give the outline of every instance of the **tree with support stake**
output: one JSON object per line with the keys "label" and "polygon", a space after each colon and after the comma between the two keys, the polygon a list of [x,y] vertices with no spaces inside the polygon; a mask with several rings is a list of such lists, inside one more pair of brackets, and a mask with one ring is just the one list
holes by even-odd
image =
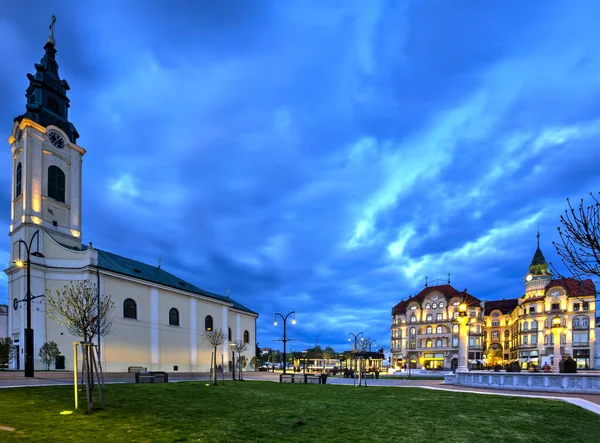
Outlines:
{"label": "tree with support stake", "polygon": [[235,350],[238,354],[238,358],[237,363],[239,366],[239,380],[243,380],[242,373],[242,368],[245,357],[241,354],[247,349],[247,343],[241,340],[237,340],[235,343]]}
{"label": "tree with support stake", "polygon": [[219,330],[205,331],[204,336],[205,342],[213,348],[213,352],[211,358],[212,381],[214,385],[217,385],[217,348],[223,345],[227,340],[227,336],[220,328]]}
{"label": "tree with support stake", "polygon": [[[82,382],[85,386],[88,403],[88,414],[92,409],[92,393],[95,380],[98,384],[101,404],[103,408],[102,390],[103,380],[101,363],[98,357],[98,347],[93,344],[93,339],[99,336],[105,336],[112,331],[112,321],[110,314],[114,308],[110,295],[101,296],[96,285],[88,281],[73,281],[53,295],[47,290],[47,316],[56,323],[65,326],[68,332],[74,336],[83,339],[80,343],[82,356]],[[76,374],[77,361],[75,353],[74,370]]]}

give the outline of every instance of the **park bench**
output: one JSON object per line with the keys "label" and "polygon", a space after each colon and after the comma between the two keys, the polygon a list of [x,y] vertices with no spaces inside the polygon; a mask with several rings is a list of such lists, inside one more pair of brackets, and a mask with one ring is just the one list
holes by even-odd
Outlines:
{"label": "park bench", "polygon": [[135,383],[164,383],[168,382],[168,373],[161,371],[157,371],[153,372],[135,372]]}
{"label": "park bench", "polygon": [[280,383],[295,383],[318,384],[325,384],[327,375],[319,375],[305,374],[291,373],[289,374],[280,374]]}
{"label": "park bench", "polygon": [[131,373],[143,372],[147,371],[147,369],[146,367],[136,366],[131,366],[129,367],[128,368],[128,372]]}

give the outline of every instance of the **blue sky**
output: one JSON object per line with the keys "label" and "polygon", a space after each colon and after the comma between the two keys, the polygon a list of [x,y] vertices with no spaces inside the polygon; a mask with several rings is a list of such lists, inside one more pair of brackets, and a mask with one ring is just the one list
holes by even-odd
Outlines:
{"label": "blue sky", "polygon": [[[318,343],[344,349],[349,332],[362,332],[388,347],[392,305],[424,288],[424,277],[445,279],[452,272],[452,284],[482,299],[517,297],[523,293],[523,279],[535,250],[538,225],[546,259],[557,262],[552,245],[567,196],[577,199],[600,189],[599,160],[600,112],[599,1],[526,1],[483,2],[454,0],[370,1],[216,1],[148,2],[139,0],[91,2],[2,2],[0,17],[0,98],[0,140],[8,140],[13,118],[24,111],[27,74],[41,58],[51,14],[57,14],[56,37],[60,75],[70,83],[70,118],[80,133],[79,144],[84,147],[83,240],[105,250],[154,264],[160,256],[165,269],[210,291],[226,293],[260,313],[257,333],[260,346],[280,347],[281,327],[272,326],[273,313],[296,310],[298,323],[288,329],[294,351]],[[8,234],[10,211],[10,153],[6,142],[0,166],[0,224]],[[8,237],[0,245],[0,263],[8,263]],[[5,274],[0,277],[0,302],[7,302]]]}

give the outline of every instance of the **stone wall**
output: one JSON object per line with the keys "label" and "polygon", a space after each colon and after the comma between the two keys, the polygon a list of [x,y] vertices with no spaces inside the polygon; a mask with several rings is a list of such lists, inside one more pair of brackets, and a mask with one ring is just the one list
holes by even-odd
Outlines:
{"label": "stone wall", "polygon": [[583,373],[572,374],[554,373],[535,373],[525,372],[517,373],[495,372],[463,372],[455,374],[446,374],[444,383],[477,388],[482,388],[504,390],[515,390],[572,393],[585,393],[600,394],[600,373],[587,374]]}

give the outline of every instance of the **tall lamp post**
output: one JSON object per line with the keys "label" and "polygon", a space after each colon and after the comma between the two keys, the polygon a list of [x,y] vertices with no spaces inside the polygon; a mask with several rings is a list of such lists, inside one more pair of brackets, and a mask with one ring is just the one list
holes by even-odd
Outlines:
{"label": "tall lamp post", "polygon": [[458,361],[458,365],[455,372],[468,372],[467,345],[469,328],[467,324],[469,320],[467,310],[467,304],[463,301],[458,308],[458,314],[457,321],[459,325],[459,338]]}
{"label": "tall lamp post", "polygon": [[557,315],[552,319],[552,332],[554,336],[554,359],[552,369],[552,373],[560,373],[560,366],[561,354],[560,356],[561,334],[563,329],[562,325],[562,321],[561,316]]}
{"label": "tall lamp post", "polygon": [[[354,340],[353,341],[353,353],[356,354],[357,350],[359,337],[363,334],[363,338],[362,336],[361,340],[364,340],[364,334],[361,332],[357,333],[359,334],[349,333],[348,341],[351,341],[352,343],[351,336]],[[356,368],[356,355],[355,356],[355,370]]]}
{"label": "tall lamp post", "polygon": [[235,363],[235,352],[236,344],[234,343],[230,343],[230,348],[232,351],[233,356],[232,363],[232,380],[236,380],[235,374],[236,370]]}
{"label": "tall lamp post", "polygon": [[[25,334],[25,377],[34,377],[34,332],[31,326],[31,300],[38,297],[32,297],[31,291],[30,264],[31,266],[30,256],[33,255],[33,256],[43,258],[43,254],[39,252],[39,236],[40,230],[38,229],[32,236],[28,244],[23,240],[18,240],[19,246],[19,259],[14,263],[19,267],[26,266],[27,279],[26,280],[26,299],[25,297],[27,312]],[[26,260],[24,263],[20,258],[20,251],[21,243],[24,247],[26,252]],[[35,252],[31,252],[33,240],[37,238],[37,247]],[[19,302],[15,299],[15,305]]]}
{"label": "tall lamp post", "polygon": [[307,374],[306,373],[306,357],[307,351],[305,350],[302,351],[303,357],[303,375]]}
{"label": "tall lamp post", "polygon": [[283,339],[281,340],[283,343],[283,374],[286,374],[287,360],[286,348],[286,344],[289,340],[287,337],[287,331],[286,327],[287,319],[290,315],[293,315],[292,324],[296,324],[295,311],[290,311],[287,315],[283,316],[283,315],[279,313],[275,313],[275,317],[274,326],[278,325],[277,316],[281,317],[283,324]]}

